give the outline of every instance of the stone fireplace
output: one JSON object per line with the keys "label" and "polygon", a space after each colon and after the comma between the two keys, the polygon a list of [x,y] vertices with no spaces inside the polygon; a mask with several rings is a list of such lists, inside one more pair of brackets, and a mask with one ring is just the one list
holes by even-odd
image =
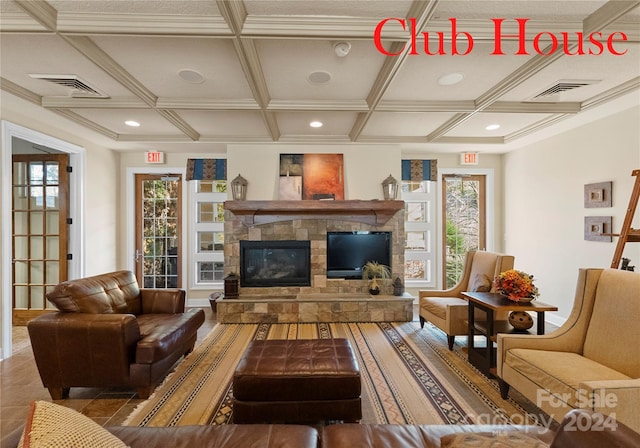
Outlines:
{"label": "stone fireplace", "polygon": [[[393,297],[391,280],[382,285],[382,294],[374,297],[369,294],[367,281],[360,279],[327,278],[327,232],[378,231],[391,233],[391,265],[392,279],[404,277],[404,202],[398,201],[303,201],[226,201],[225,206],[225,240],[224,247],[225,275],[232,273],[240,275],[241,283],[238,298],[219,301],[217,305],[219,322],[224,323],[283,322],[310,322],[403,321],[411,320],[413,297]],[[307,243],[310,250],[309,263],[309,283],[281,285],[273,284],[251,284],[249,271],[241,266],[247,256],[242,254],[245,247],[278,244]],[[254,262],[255,270],[262,268],[261,262]],[[270,270],[272,276],[279,268]]]}
{"label": "stone fireplace", "polygon": [[[404,277],[404,203],[400,201],[228,201],[225,205],[225,237],[224,241],[225,275],[232,273],[239,274],[241,278],[240,298],[244,295],[255,296],[294,296],[300,294],[341,294],[368,293],[367,283],[361,279],[338,279],[326,278],[326,237],[328,231],[391,231],[391,265],[392,279]],[[268,288],[242,284],[241,259],[241,241],[261,242],[268,241],[289,241],[310,242],[310,285],[272,286]],[[389,203],[393,205],[392,211],[377,212],[376,207],[381,208]],[[392,294],[392,286],[390,282],[384,286],[382,294]],[[365,202],[366,207],[357,208]],[[255,210],[263,212],[256,215]],[[234,209],[241,206],[241,210]]]}

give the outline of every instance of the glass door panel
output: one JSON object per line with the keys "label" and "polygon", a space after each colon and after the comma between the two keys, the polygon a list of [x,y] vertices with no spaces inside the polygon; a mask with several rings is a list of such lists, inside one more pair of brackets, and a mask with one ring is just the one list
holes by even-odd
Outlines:
{"label": "glass door panel", "polygon": [[443,238],[444,245],[443,252],[443,282],[445,289],[455,286],[461,277],[466,253],[471,250],[485,250],[485,176],[481,175],[443,175],[443,229],[444,233]]}
{"label": "glass door panel", "polygon": [[67,262],[68,226],[66,222],[68,198],[68,154],[48,154],[44,155],[13,155],[12,239],[13,259],[13,324],[22,325],[32,318],[53,307],[46,300],[46,292],[58,283],[67,279]]}
{"label": "glass door panel", "polygon": [[181,177],[177,175],[159,175],[137,174],[136,182],[136,275],[141,286],[147,288],[176,288],[181,287],[180,238],[180,230],[181,222],[179,210],[181,209]]}

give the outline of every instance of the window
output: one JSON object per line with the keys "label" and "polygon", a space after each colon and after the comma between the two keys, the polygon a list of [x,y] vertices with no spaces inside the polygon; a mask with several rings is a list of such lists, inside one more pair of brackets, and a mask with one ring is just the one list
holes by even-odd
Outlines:
{"label": "window", "polygon": [[471,250],[486,250],[485,193],[486,176],[466,174],[463,176],[452,174],[442,176],[443,208],[443,228],[444,232],[442,236],[443,244],[443,283],[445,288],[450,288],[456,285],[461,277],[467,252]]}
{"label": "window", "polygon": [[430,181],[402,181],[402,198],[405,202],[405,282],[410,283],[417,287],[435,286],[435,254],[434,250],[435,222],[434,210],[435,204],[435,183]]}
{"label": "window", "polygon": [[192,248],[193,248],[194,271],[193,281],[196,286],[202,286],[221,285],[224,279],[224,202],[227,198],[227,182],[223,180],[205,181],[191,181],[193,185],[192,208],[194,216],[192,220],[194,227]]}
{"label": "window", "polygon": [[220,262],[198,262],[199,283],[209,283],[218,282],[223,280],[224,263]]}

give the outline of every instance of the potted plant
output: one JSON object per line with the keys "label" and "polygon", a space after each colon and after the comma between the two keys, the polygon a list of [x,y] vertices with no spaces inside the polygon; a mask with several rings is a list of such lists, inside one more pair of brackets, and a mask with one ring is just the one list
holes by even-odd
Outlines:
{"label": "potted plant", "polygon": [[365,263],[362,269],[362,278],[366,280],[370,280],[369,287],[369,291],[372,295],[376,295],[380,293],[380,287],[377,281],[379,279],[388,279],[391,277],[391,273],[389,267],[383,264],[373,261],[369,261]]}

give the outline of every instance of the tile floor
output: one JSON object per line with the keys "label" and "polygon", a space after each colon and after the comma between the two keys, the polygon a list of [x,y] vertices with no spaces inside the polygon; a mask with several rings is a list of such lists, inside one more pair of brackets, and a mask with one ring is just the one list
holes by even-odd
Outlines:
{"label": "tile floor", "polygon": [[[26,327],[13,327],[13,356],[0,363],[0,434],[1,440],[0,447],[5,448],[7,435],[23,425],[28,411],[29,404],[34,400],[41,400],[52,401],[47,389],[42,385],[30,346]],[[110,425],[116,425],[122,422],[143,400],[138,398],[135,391],[92,388],[71,388],[69,399],[56,401],[56,403],[78,410],[103,426]],[[208,308],[203,308],[206,314],[205,322],[198,332],[198,343],[206,336],[217,322],[215,314]]]}

